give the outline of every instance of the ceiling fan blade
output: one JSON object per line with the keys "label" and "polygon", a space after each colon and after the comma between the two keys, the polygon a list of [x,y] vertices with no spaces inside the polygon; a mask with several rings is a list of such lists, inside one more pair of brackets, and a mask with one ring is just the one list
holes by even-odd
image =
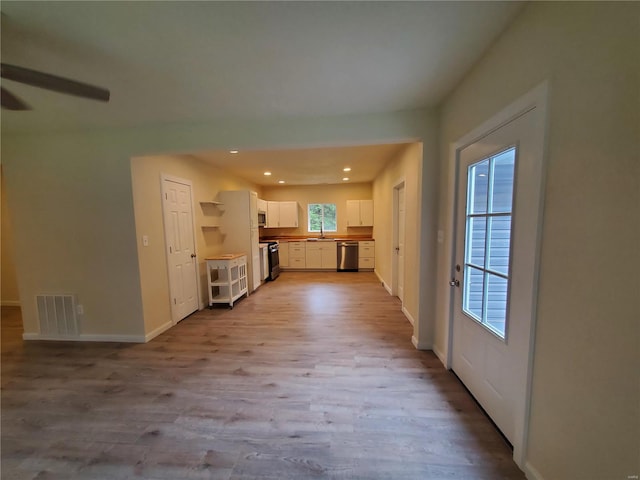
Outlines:
{"label": "ceiling fan blade", "polygon": [[37,87],[62,93],[100,101],[108,102],[110,97],[109,90],[84,83],[45,73],[13,65],[2,63],[1,68],[0,77]]}
{"label": "ceiling fan blade", "polygon": [[0,91],[1,95],[0,102],[3,109],[18,111],[29,110],[32,108],[30,106],[11,93],[5,89],[0,87]]}

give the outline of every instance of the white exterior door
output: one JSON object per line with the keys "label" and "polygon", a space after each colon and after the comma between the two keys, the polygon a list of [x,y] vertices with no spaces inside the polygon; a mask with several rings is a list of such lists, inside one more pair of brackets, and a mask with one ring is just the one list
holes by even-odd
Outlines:
{"label": "white exterior door", "polygon": [[187,182],[183,183],[165,178],[162,183],[162,189],[165,235],[165,240],[169,273],[170,298],[171,302],[172,320],[175,324],[198,309],[197,264],[195,252],[191,185]]}
{"label": "white exterior door", "polygon": [[516,463],[522,455],[527,418],[537,271],[536,267],[542,195],[542,159],[544,132],[544,117],[539,108],[529,108],[480,139],[458,151],[459,167],[457,195],[455,264],[452,281],[453,293],[452,368],[513,445]]}

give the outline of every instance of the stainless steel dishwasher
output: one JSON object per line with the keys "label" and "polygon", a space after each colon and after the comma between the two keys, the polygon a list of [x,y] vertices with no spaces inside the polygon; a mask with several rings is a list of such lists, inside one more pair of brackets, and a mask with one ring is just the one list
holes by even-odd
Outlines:
{"label": "stainless steel dishwasher", "polygon": [[337,271],[358,271],[358,241],[339,241],[337,247]]}

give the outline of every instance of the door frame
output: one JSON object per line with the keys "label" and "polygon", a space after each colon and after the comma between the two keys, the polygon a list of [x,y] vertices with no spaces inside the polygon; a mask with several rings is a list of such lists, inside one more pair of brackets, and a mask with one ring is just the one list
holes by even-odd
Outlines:
{"label": "door frame", "polygon": [[[398,243],[399,233],[399,217],[398,210],[399,206],[398,191],[402,186],[405,190],[405,244],[406,242],[406,182],[404,177],[402,177],[393,182],[392,193],[392,240],[391,247],[392,269],[392,277],[390,293],[393,296],[398,296],[398,289],[399,279],[398,275],[399,271],[398,257],[396,254],[395,249]],[[400,300],[404,303],[403,299]]]}
{"label": "door frame", "polygon": [[167,276],[171,317],[171,323],[173,327],[183,319],[175,320],[175,308],[171,299],[171,291],[170,266],[168,256],[165,208],[164,196],[164,187],[165,181],[169,181],[189,186],[191,193],[191,210],[194,246],[194,252],[196,255],[196,268],[195,268],[197,296],[197,309],[200,310],[203,305],[201,290],[200,267],[196,236],[197,232],[195,220],[195,206],[193,182],[190,180],[163,173],[160,173],[160,186],[163,229],[165,259],[167,270]]}
{"label": "door frame", "polygon": [[[524,398],[520,398],[515,408],[515,436],[513,440],[513,459],[521,469],[525,469],[529,425],[537,309],[537,302],[543,207],[545,187],[548,132],[548,105],[549,87],[548,82],[544,81],[452,144],[450,148],[449,159],[450,166],[448,184],[451,195],[447,215],[448,221],[447,228],[452,234],[448,243],[449,253],[449,271],[446,279],[439,279],[447,282],[455,276],[457,238],[461,233],[457,231],[458,191],[460,168],[460,153],[464,149],[519,117],[532,110],[536,110],[536,134],[540,150],[540,157],[537,163],[534,181],[538,182],[538,204],[535,246],[535,258],[532,281],[531,300],[530,332],[528,348],[526,353],[527,361]],[[448,307],[448,314],[445,320],[445,339],[446,351],[442,359],[447,369],[452,369],[454,298],[453,288],[447,288],[445,292],[445,303]]]}

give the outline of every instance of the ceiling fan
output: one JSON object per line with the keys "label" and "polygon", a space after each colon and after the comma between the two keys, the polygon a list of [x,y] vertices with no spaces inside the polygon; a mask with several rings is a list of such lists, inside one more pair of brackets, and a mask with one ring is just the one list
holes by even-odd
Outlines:
{"label": "ceiling fan", "polygon": [[[59,93],[77,96],[93,100],[108,102],[110,97],[109,90],[99,87],[58,76],[13,65],[1,63],[1,69],[0,76],[5,79],[14,81],[36,87],[54,91]],[[30,106],[19,98],[8,91],[4,87],[0,87],[1,93],[1,105],[3,109],[14,110],[31,110]]]}

